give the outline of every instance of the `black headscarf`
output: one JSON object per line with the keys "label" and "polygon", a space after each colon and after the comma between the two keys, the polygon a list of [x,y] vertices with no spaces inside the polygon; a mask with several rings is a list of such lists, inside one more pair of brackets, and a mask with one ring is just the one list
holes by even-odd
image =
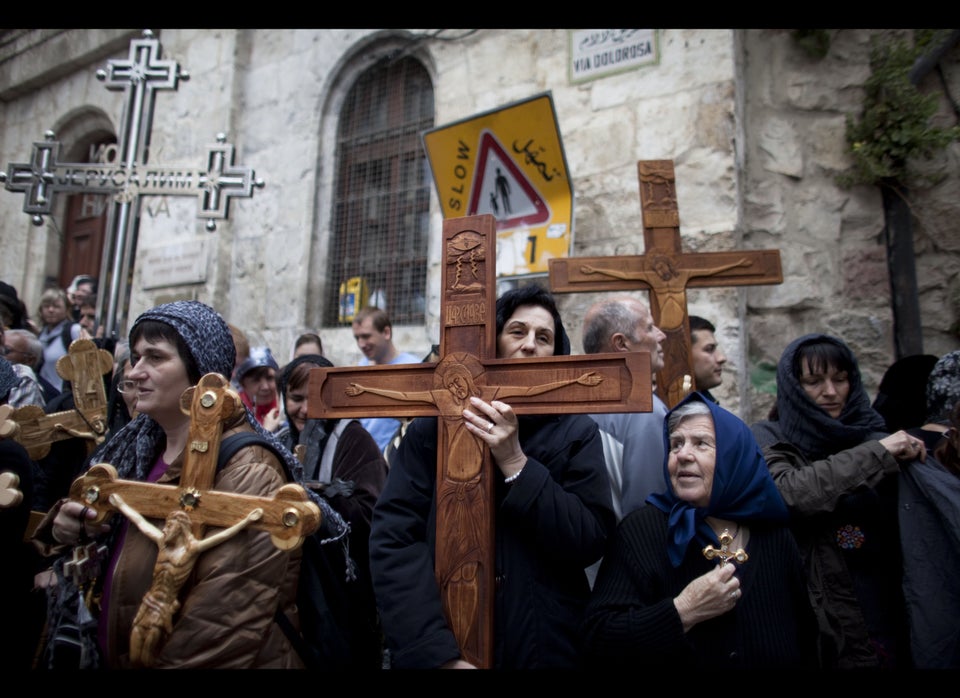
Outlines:
{"label": "black headscarf", "polygon": [[[885,420],[881,414],[871,407],[870,399],[863,385],[858,363],[853,353],[843,341],[830,335],[813,333],[802,336],[790,343],[783,352],[777,367],[777,423],[761,422],[754,431],[762,447],[769,445],[777,431],[783,439],[798,448],[811,460],[818,460],[869,440],[887,435]],[[849,394],[839,418],[833,419],[807,395],[795,371],[797,353],[803,346],[820,343],[834,345],[845,360],[849,383]]]}

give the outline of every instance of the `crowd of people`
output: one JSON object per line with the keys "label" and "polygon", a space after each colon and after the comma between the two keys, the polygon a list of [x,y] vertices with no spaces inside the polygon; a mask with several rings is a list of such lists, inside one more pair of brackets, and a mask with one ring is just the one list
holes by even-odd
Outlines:
{"label": "crowd of people", "polygon": [[[409,420],[309,418],[310,371],[332,367],[318,332],[302,333],[282,364],[267,346],[251,346],[244,331],[199,301],[177,301],[152,307],[135,319],[127,337],[108,344],[96,324],[96,279],[82,275],[66,289],[49,288],[41,297],[35,324],[13,286],[0,281],[0,406],[0,438],[4,558],[17,570],[3,575],[4,598],[11,599],[26,640],[2,659],[5,668],[300,668],[308,666],[281,618],[296,629],[319,621],[297,607],[297,586],[306,552],[274,544],[257,508],[227,527],[200,530],[187,519],[150,517],[119,495],[109,501],[110,516],[70,495],[71,482],[97,463],[109,463],[123,480],[178,486],[190,446],[191,417],[182,410],[182,394],[211,372],[221,375],[236,392],[243,409],[223,426],[223,435],[256,435],[218,467],[212,487],[223,492],[269,497],[291,482],[302,485],[322,512],[318,541],[331,665],[353,670],[475,668],[476,649],[489,641],[491,669],[802,669],[960,669],[960,415],[960,352],[895,361],[871,403],[853,350],[838,336],[815,332],[787,342],[777,366],[775,404],[766,418],[748,425],[709,392],[721,384],[726,359],[712,322],[690,316],[692,390],[672,408],[655,396],[652,411],[643,413],[518,415],[510,405],[519,388],[477,384],[478,367],[438,356],[435,390],[407,392],[354,385],[354,389],[435,405],[439,416]],[[76,339],[89,339],[114,357],[102,378],[108,401],[104,432],[60,440],[35,459],[18,442],[13,409],[35,404],[47,414],[75,409],[70,383],[55,369]],[[570,354],[570,340],[553,295],[535,282],[504,292],[496,302],[496,358],[535,359]],[[584,354],[648,351],[653,386],[669,340],[641,298],[621,293],[588,308],[581,329]],[[489,453],[492,472],[493,637],[473,622],[481,597],[478,573],[483,532],[475,526],[479,476],[473,453]],[[371,306],[354,316],[353,333],[364,366],[421,362],[396,347],[389,314]],[[456,561],[449,578],[438,579],[439,558]],[[438,519],[457,529],[453,539],[437,534]]]}

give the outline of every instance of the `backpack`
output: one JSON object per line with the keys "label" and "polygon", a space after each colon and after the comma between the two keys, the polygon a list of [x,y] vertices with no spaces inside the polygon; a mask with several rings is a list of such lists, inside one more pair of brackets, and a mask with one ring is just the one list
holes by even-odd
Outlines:
{"label": "backpack", "polygon": [[[350,623],[349,615],[350,601],[348,594],[350,582],[345,577],[345,570],[350,563],[343,545],[322,545],[319,533],[315,532],[304,539],[302,546],[302,558],[296,598],[301,627],[299,634],[280,607],[276,610],[275,619],[308,669],[342,669],[351,662]],[[286,461],[272,444],[257,432],[238,432],[223,439],[218,456],[217,469],[221,469],[239,449],[251,445],[260,445],[273,451],[282,463]],[[323,459],[331,461],[336,442],[332,434],[324,448]],[[343,429],[338,423],[337,438]],[[340,420],[344,427],[351,420]]]}

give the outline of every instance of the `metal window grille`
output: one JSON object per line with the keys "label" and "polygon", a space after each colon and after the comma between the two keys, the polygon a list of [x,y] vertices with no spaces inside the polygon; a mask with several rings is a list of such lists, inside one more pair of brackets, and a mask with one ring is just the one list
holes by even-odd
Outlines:
{"label": "metal window grille", "polygon": [[374,67],[363,73],[348,94],[343,107],[337,139],[337,179],[334,190],[332,240],[328,262],[330,282],[324,320],[327,326],[350,324],[339,320],[341,285],[356,277],[363,278],[368,295],[366,302],[386,310],[394,324],[421,324],[425,317],[430,178],[428,162],[422,148],[421,133],[434,125],[434,103],[432,83],[424,67],[416,60],[409,57]]}

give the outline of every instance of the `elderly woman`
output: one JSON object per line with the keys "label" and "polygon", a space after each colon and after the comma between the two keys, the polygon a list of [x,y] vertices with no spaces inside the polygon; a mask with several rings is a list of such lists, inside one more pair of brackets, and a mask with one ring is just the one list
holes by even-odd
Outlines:
{"label": "elderly woman", "polygon": [[871,406],[854,353],[841,339],[823,334],[807,334],[791,342],[780,357],[777,370],[777,400],[771,419],[751,426],[767,461],[772,476],[791,514],[791,527],[803,557],[812,602],[820,627],[821,655],[826,668],[910,667],[905,605],[901,585],[903,566],[900,553],[897,510],[897,486],[901,465],[927,456],[923,441],[902,430],[888,435],[884,418]]}
{"label": "elderly woman", "polygon": [[[111,668],[151,665],[160,668],[298,668],[304,666],[275,618],[278,611],[296,620],[295,598],[301,552],[276,549],[267,532],[244,528],[198,556],[194,568],[177,595],[168,637],[157,643],[155,654],[147,663],[131,648],[134,622],[153,583],[159,544],[139,526],[130,526],[124,515],[98,527],[89,522],[97,513],[72,500],[62,500],[52,509],[35,536],[48,544],[76,545],[96,536],[109,548],[108,562],[98,582],[102,589],[98,644],[103,664]],[[90,463],[112,463],[121,478],[168,484],[180,482],[191,419],[181,409],[181,394],[209,372],[228,376],[234,364],[234,344],[226,323],[214,309],[196,301],[179,301],[154,307],[140,315],[130,331],[131,365],[123,379],[135,385],[138,416],[118,431],[91,457]],[[216,474],[215,490],[271,497],[285,482],[302,480],[302,470],[294,457],[257,423],[247,410],[233,422],[224,425],[224,438],[240,431],[256,431],[277,450],[254,444],[238,450]],[[326,533],[345,536],[347,526],[328,505],[319,500]],[[159,530],[164,523],[155,520],[150,524]]]}
{"label": "elderly woman", "polygon": [[629,668],[739,669],[744,668],[811,668],[816,666],[815,622],[808,602],[798,550],[786,525],[787,510],[768,472],[765,461],[747,425],[699,393],[692,393],[667,414],[664,427],[666,492],[648,496],[648,505],[631,513],[621,523],[602,563],[582,627],[585,651],[591,666]]}

